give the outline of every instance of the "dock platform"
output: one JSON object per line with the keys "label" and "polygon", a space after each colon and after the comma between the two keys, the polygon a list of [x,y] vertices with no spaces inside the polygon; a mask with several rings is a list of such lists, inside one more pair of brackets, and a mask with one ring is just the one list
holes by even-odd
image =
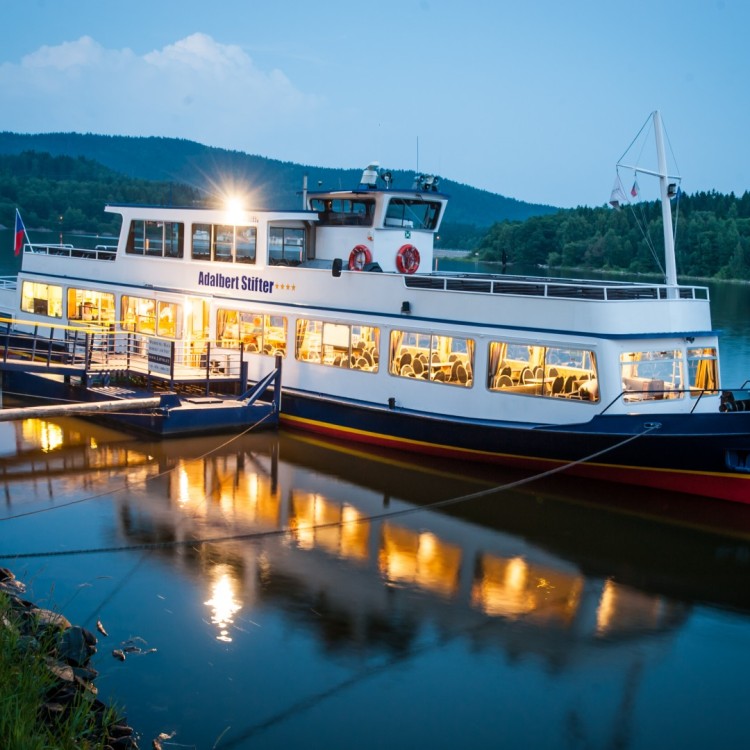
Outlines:
{"label": "dock platform", "polygon": [[[85,331],[56,339],[53,329],[48,337],[38,331],[26,334],[10,331],[0,334],[0,369],[3,392],[21,398],[48,401],[46,405],[0,410],[0,421],[38,416],[81,416],[109,422],[122,428],[159,437],[171,437],[277,427],[281,395],[281,357],[276,356],[273,369],[256,383],[249,385],[243,355],[231,358],[225,351],[200,360],[186,362],[175,353],[177,342],[167,342],[166,357],[164,342],[159,342],[160,357],[149,356],[149,341],[133,334],[97,333]],[[226,364],[238,364],[234,373]]]}

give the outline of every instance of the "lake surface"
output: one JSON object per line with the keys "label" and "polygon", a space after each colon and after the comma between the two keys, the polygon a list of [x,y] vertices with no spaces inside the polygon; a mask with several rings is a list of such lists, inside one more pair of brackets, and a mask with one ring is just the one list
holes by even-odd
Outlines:
{"label": "lake surface", "polygon": [[[578,748],[747,747],[750,743],[746,689],[750,672],[750,507],[560,477],[504,491],[520,475],[444,461],[434,462],[325,442],[289,432],[150,442],[82,421],[62,419],[0,423],[0,468],[4,477],[0,527],[0,561],[28,584],[28,598],[61,611],[73,622],[95,631],[97,618],[106,626],[95,659],[100,697],[121,704],[146,749],[160,732],[176,733],[163,747],[226,748]],[[750,375],[750,286],[716,284],[711,289],[716,327],[723,329],[723,383],[739,385]],[[121,663],[111,653],[125,643],[140,646]],[[477,495],[441,509],[432,503]]]}
{"label": "lake surface", "polygon": [[[563,479],[487,494],[438,511],[430,503],[498,488],[518,475],[403,460],[397,455],[354,450],[288,432],[150,443],[74,419],[0,424],[5,500],[0,535],[5,564],[29,585],[28,597],[95,631],[97,618],[106,626],[95,659],[100,695],[123,705],[145,748],[160,732],[175,732],[174,747],[264,748],[295,747],[359,748],[468,747],[623,748],[748,746],[745,688],[750,667],[750,507]],[[142,647],[121,663],[110,654],[129,642]],[[78,553],[13,559],[14,553]]]}

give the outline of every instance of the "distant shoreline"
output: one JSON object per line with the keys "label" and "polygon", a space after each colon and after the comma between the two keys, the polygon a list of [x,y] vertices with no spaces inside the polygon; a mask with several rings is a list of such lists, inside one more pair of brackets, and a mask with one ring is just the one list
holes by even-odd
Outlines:
{"label": "distant shoreline", "polygon": [[434,248],[433,253],[434,257],[468,258],[471,257],[473,251],[469,250],[451,249]]}

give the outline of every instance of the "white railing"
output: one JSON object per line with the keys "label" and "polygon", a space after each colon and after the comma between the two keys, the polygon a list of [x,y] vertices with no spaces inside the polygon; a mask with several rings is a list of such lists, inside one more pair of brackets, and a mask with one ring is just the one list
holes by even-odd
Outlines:
{"label": "white railing", "polygon": [[41,254],[51,256],[60,256],[96,260],[114,260],[116,256],[117,246],[98,244],[94,249],[86,248],[78,248],[70,244],[46,244],[34,243],[24,245],[24,253],[37,255]]}
{"label": "white railing", "polygon": [[[534,277],[518,277],[477,274],[422,275],[404,276],[404,283],[407,288],[500,295],[527,296],[604,301],[641,300],[647,299],[658,300],[672,299],[669,293],[675,289],[663,284],[653,284],[636,282],[622,283],[593,280],[574,280]],[[683,299],[709,299],[709,291],[707,287],[687,286],[678,286],[676,297]]]}

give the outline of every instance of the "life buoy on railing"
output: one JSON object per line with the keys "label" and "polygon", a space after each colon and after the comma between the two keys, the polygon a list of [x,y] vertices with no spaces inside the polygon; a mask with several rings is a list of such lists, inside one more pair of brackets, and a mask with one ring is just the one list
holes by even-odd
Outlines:
{"label": "life buoy on railing", "polygon": [[419,266],[420,260],[420,255],[418,249],[413,245],[409,244],[405,244],[397,251],[396,264],[399,272],[407,274],[412,274],[416,272]]}
{"label": "life buoy on railing", "polygon": [[365,265],[372,261],[372,255],[370,249],[364,245],[357,245],[352,250],[349,257],[348,266],[349,270],[356,271],[362,271]]}

